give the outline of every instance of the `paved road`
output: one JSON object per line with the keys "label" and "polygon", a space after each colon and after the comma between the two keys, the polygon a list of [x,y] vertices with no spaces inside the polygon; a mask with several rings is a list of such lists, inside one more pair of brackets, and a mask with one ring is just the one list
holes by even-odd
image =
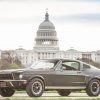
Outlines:
{"label": "paved road", "polygon": [[[90,97],[86,95],[88,94],[84,93],[72,93],[67,97],[63,97],[59,95],[56,93],[45,93],[42,95],[43,96],[38,98],[46,99],[50,98],[50,99],[54,98],[52,99],[56,98],[54,99],[59,98],[64,98],[69,99],[69,98],[73,99],[82,98],[89,98],[87,99],[96,98],[100,98],[100,94],[98,97]],[[13,99],[11,98],[23,99],[23,98],[27,100],[27,99],[31,99],[30,98],[26,93],[16,93],[11,97],[9,98]],[[0,99],[4,99],[6,97],[0,97]]]}

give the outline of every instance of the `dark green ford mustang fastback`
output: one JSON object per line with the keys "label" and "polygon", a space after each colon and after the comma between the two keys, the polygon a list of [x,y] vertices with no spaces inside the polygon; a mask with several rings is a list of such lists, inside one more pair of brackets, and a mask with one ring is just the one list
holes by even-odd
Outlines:
{"label": "dark green ford mustang fastback", "polygon": [[54,90],[58,91],[59,95],[63,96],[67,96],[73,91],[87,90],[86,91],[86,93],[90,96],[98,96],[100,92],[100,70],[93,66],[77,60],[56,59],[55,59],[52,59],[48,60],[43,60],[35,61],[32,65],[32,66],[27,68],[15,70],[1,70],[0,73],[0,95],[4,97],[9,97],[13,95],[16,89],[17,90],[26,90],[27,94],[31,97],[38,97],[42,95],[44,91],[53,90]]}

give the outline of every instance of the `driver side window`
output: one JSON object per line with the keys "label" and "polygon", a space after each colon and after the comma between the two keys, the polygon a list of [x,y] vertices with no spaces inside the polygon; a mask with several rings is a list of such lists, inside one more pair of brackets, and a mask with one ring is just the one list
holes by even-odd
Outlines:
{"label": "driver side window", "polygon": [[66,61],[62,62],[62,70],[79,70],[79,65],[81,65],[77,62],[73,61]]}

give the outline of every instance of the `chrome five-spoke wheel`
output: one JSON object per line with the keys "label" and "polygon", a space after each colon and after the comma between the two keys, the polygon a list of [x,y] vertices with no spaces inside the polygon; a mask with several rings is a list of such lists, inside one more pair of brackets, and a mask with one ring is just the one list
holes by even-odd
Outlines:
{"label": "chrome five-spoke wheel", "polygon": [[36,95],[40,94],[42,90],[42,83],[38,81],[35,81],[32,85],[32,92]]}
{"label": "chrome five-spoke wheel", "polygon": [[42,80],[38,78],[34,78],[36,79],[33,79],[27,84],[26,89],[27,94],[31,97],[38,97],[42,95],[44,91],[44,84]]}
{"label": "chrome five-spoke wheel", "polygon": [[94,79],[92,80],[91,80],[87,86],[86,91],[89,96],[98,96],[100,92],[100,81],[98,79]]}

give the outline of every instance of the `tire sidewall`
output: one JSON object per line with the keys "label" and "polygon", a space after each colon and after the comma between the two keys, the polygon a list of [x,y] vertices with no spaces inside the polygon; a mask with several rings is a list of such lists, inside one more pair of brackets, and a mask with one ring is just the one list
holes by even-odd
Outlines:
{"label": "tire sidewall", "polygon": [[[86,91],[89,96],[98,96],[100,93],[100,81],[97,79],[92,79],[87,86]],[[97,92],[94,92],[92,88],[92,87],[94,83],[98,85],[98,89]]]}
{"label": "tire sidewall", "polygon": [[58,94],[61,96],[67,96],[72,92],[69,90],[58,90]]}
{"label": "tire sidewall", "polygon": [[0,91],[0,95],[4,97],[11,97],[15,92],[15,90],[11,88],[2,88]]}
{"label": "tire sidewall", "polygon": [[[26,90],[27,94],[31,97],[39,97],[43,94],[44,90],[44,83],[41,79],[37,78],[32,79],[28,84],[27,83]],[[35,94],[33,91],[33,86],[35,82],[39,83],[42,87],[39,88],[41,88],[41,92],[40,90],[39,94]]]}

